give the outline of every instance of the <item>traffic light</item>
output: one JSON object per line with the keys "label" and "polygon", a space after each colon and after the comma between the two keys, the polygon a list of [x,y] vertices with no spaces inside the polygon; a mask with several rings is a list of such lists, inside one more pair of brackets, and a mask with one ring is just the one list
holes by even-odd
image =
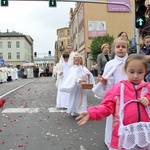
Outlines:
{"label": "traffic light", "polygon": [[145,25],[148,19],[147,19],[145,15],[147,8],[145,5],[145,0],[135,0],[135,20],[136,28],[143,28]]}
{"label": "traffic light", "polygon": [[48,51],[49,56],[51,56],[51,51]]}
{"label": "traffic light", "polygon": [[34,52],[34,57],[37,57],[37,52]]}
{"label": "traffic light", "polygon": [[8,6],[8,0],[1,0],[1,6]]}
{"label": "traffic light", "polygon": [[57,0],[49,0],[49,7],[56,7],[57,5]]}

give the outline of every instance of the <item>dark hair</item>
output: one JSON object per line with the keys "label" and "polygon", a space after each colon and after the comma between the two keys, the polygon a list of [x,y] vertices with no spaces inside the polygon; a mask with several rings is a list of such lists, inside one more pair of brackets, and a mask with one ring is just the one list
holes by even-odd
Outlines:
{"label": "dark hair", "polygon": [[143,45],[145,45],[145,40],[150,38],[150,35],[148,35],[144,37],[143,40]]}
{"label": "dark hair", "polygon": [[121,37],[122,34],[125,33],[127,37],[128,40],[128,36],[126,32],[123,31],[119,33],[117,37]]}
{"label": "dark hair", "polygon": [[148,62],[145,56],[141,54],[136,54],[138,53],[134,54],[130,54],[126,60],[124,68],[126,72],[126,70],[128,65],[131,61],[136,60],[140,60],[144,66],[147,72],[148,66]]}
{"label": "dark hair", "polygon": [[64,53],[63,51],[62,57],[65,58],[69,58],[69,53],[65,51]]}

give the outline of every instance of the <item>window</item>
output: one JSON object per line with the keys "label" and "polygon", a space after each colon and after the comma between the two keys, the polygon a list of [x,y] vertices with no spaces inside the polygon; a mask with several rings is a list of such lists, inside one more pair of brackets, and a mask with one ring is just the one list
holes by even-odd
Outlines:
{"label": "window", "polygon": [[0,48],[3,48],[3,44],[4,43],[0,42]]}
{"label": "window", "polygon": [[17,56],[16,54],[18,60],[19,58],[20,60],[20,52],[17,52]]}
{"label": "window", "polygon": [[11,48],[11,42],[8,42],[8,48]]}
{"label": "window", "polygon": [[63,46],[64,45],[62,40],[61,42],[61,46]]}
{"label": "window", "polygon": [[20,48],[20,42],[18,40],[16,43],[16,48]]}
{"label": "window", "polygon": [[11,53],[9,51],[8,55],[8,59],[11,59]]}
{"label": "window", "polygon": [[69,28],[67,31],[67,34],[69,37],[70,33]]}
{"label": "window", "polygon": [[3,53],[0,53],[0,59],[3,59]]}

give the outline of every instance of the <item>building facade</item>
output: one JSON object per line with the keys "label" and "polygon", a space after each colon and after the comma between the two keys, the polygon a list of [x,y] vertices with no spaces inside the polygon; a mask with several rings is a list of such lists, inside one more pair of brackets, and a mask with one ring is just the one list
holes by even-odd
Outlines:
{"label": "building facade", "polygon": [[15,66],[17,65],[19,67],[24,63],[31,62],[35,61],[33,59],[33,39],[28,35],[24,35],[24,34],[13,31],[14,32],[9,32],[7,29],[7,32],[0,32],[0,60],[4,60],[5,65],[6,64],[9,64],[13,66]]}
{"label": "building facade", "polygon": [[[62,53],[62,52],[66,50],[67,45],[70,45],[71,44],[70,35],[70,28],[69,27],[65,27],[63,28],[57,29],[57,42],[55,44],[55,56],[58,56],[54,59],[58,59],[55,61],[58,62]],[[56,53],[57,51],[57,55]]]}
{"label": "building facade", "polygon": [[51,67],[55,65],[55,57],[53,56],[48,56],[50,57],[46,56],[48,57],[38,58],[34,58],[34,63],[35,65],[40,67],[43,68],[47,66],[51,66]]}
{"label": "building facade", "polygon": [[[84,61],[84,65],[90,68],[91,64],[91,61],[89,60],[88,53],[90,52],[90,48],[89,48],[93,38],[97,36],[102,36],[108,34],[114,36],[115,39],[121,31],[124,31],[128,33],[129,39],[133,38],[133,36],[132,15],[129,9],[125,7],[118,5],[95,4],[93,3],[81,3],[77,2],[74,10],[70,9],[70,28],[71,42],[74,48],[74,50],[76,49],[83,55]],[[124,2],[130,6],[133,10],[134,13],[134,5],[135,1],[127,0],[122,0],[122,2]],[[109,2],[113,2],[113,0],[106,0]],[[119,0],[115,0],[116,3]]]}

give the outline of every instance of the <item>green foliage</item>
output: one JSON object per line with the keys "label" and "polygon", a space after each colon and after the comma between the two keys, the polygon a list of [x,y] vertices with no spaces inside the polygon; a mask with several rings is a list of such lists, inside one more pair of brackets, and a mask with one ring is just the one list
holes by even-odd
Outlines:
{"label": "green foliage", "polygon": [[106,43],[108,43],[110,46],[110,50],[114,39],[114,37],[107,34],[108,35],[95,37],[94,39],[93,39],[89,48],[90,48],[91,52],[90,51],[91,59],[92,61],[96,62],[98,54],[99,54],[103,51],[101,51],[101,46]]}

